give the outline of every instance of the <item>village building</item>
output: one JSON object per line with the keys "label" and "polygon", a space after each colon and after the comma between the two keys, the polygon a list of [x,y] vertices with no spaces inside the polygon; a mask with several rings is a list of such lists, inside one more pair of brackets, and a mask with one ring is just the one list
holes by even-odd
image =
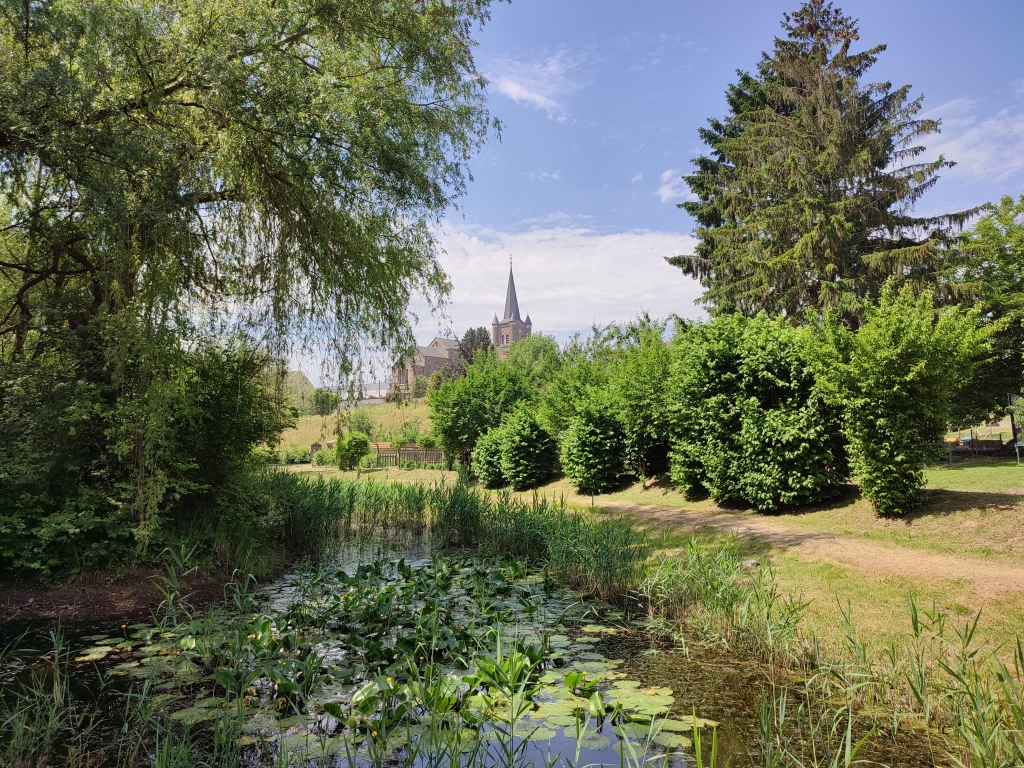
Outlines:
{"label": "village building", "polygon": [[[455,364],[460,349],[458,340],[436,337],[426,346],[417,346],[409,358],[397,364],[393,370],[391,387],[408,394],[417,375],[428,379],[435,372]],[[500,357],[504,358],[512,344],[531,335],[532,331],[532,321],[528,314],[524,321],[520,312],[511,264],[510,269],[503,315],[500,321],[496,314],[492,322],[491,341]]]}
{"label": "village building", "polygon": [[392,387],[408,393],[417,376],[423,376],[428,379],[434,373],[454,363],[459,352],[459,341],[452,339],[436,337],[427,346],[417,346],[410,357],[396,365],[393,371]]}

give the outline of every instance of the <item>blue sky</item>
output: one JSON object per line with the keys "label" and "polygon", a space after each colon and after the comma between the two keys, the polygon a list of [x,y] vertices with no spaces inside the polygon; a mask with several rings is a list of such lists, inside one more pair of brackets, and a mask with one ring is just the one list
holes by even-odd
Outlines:
{"label": "blue sky", "polygon": [[[697,317],[699,288],[662,259],[692,249],[692,219],[676,205],[688,192],[678,178],[701,151],[697,130],[711,116],[724,116],[724,92],[738,68],[751,69],[778,32],[783,12],[797,8],[796,0],[747,2],[516,0],[494,6],[492,20],[478,36],[477,63],[489,79],[489,109],[505,123],[500,141],[490,142],[471,164],[474,179],[458,210],[452,211],[441,227],[445,266],[455,285],[447,317],[436,319],[421,314],[417,334],[423,341],[446,329],[461,335],[469,326],[484,325],[502,308],[510,250],[514,257],[520,306],[531,313],[535,329],[563,338],[596,322],[628,319],[639,311]],[[959,162],[918,205],[922,214],[959,210],[1024,190],[1024,55],[1019,38],[1024,28],[1024,0],[979,0],[969,3],[946,0],[863,0],[839,4],[860,22],[862,47],[889,44],[869,78],[913,85],[914,94],[925,94],[924,115],[943,118],[943,133],[928,144]]]}

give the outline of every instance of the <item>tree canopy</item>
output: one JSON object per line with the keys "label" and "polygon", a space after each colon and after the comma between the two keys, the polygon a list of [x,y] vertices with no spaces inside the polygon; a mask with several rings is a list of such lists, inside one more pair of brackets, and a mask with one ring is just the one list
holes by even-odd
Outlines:
{"label": "tree canopy", "polygon": [[5,2],[0,28],[0,160],[4,225],[0,238],[3,290],[0,296],[0,341],[16,356],[63,324],[80,325],[95,316],[129,309],[146,324],[186,325],[204,315],[271,332],[279,340],[314,339],[331,346],[344,364],[366,343],[387,348],[412,343],[406,311],[411,294],[420,293],[436,305],[449,290],[429,225],[464,191],[467,160],[493,124],[482,104],[484,81],[473,65],[471,31],[487,17],[488,0],[424,3],[413,0],[315,0],[311,3],[154,0],[97,4],[80,0],[52,0],[40,3]]}
{"label": "tree canopy", "polygon": [[894,88],[887,82],[868,83],[863,80],[886,46],[881,44],[860,52],[851,49],[859,39],[858,23],[824,0],[810,0],[783,20],[784,37],[776,38],[772,52],[764,54],[754,74],[743,72],[726,93],[730,113],[699,132],[710,153],[695,159],[696,171],[684,177],[697,199],[680,204],[696,219],[699,242],[694,255],[673,257],[668,260],[705,287],[703,301],[712,311],[816,316],[831,308],[855,325],[863,315],[863,298],[877,298],[890,275],[928,285],[942,270],[953,226],[962,224],[974,211],[931,217],[914,217],[913,206],[951,163],[943,157],[923,162],[921,139],[940,130],[938,120],[918,119],[923,97],[911,98],[909,85]]}

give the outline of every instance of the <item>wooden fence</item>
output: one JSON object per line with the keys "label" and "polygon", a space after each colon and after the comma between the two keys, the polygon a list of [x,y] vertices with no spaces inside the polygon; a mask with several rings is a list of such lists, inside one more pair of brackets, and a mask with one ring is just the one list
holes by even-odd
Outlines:
{"label": "wooden fence", "polygon": [[408,447],[392,448],[386,444],[374,444],[375,460],[375,466],[380,467],[394,466],[399,467],[408,462],[416,464],[445,464],[446,460],[444,451],[436,449],[424,449],[416,447]]}

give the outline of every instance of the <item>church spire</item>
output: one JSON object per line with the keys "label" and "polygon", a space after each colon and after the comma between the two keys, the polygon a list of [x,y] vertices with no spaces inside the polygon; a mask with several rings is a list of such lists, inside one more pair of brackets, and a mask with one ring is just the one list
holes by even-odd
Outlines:
{"label": "church spire", "polygon": [[510,255],[510,269],[503,321],[512,320],[522,322],[519,309],[514,281]]}

